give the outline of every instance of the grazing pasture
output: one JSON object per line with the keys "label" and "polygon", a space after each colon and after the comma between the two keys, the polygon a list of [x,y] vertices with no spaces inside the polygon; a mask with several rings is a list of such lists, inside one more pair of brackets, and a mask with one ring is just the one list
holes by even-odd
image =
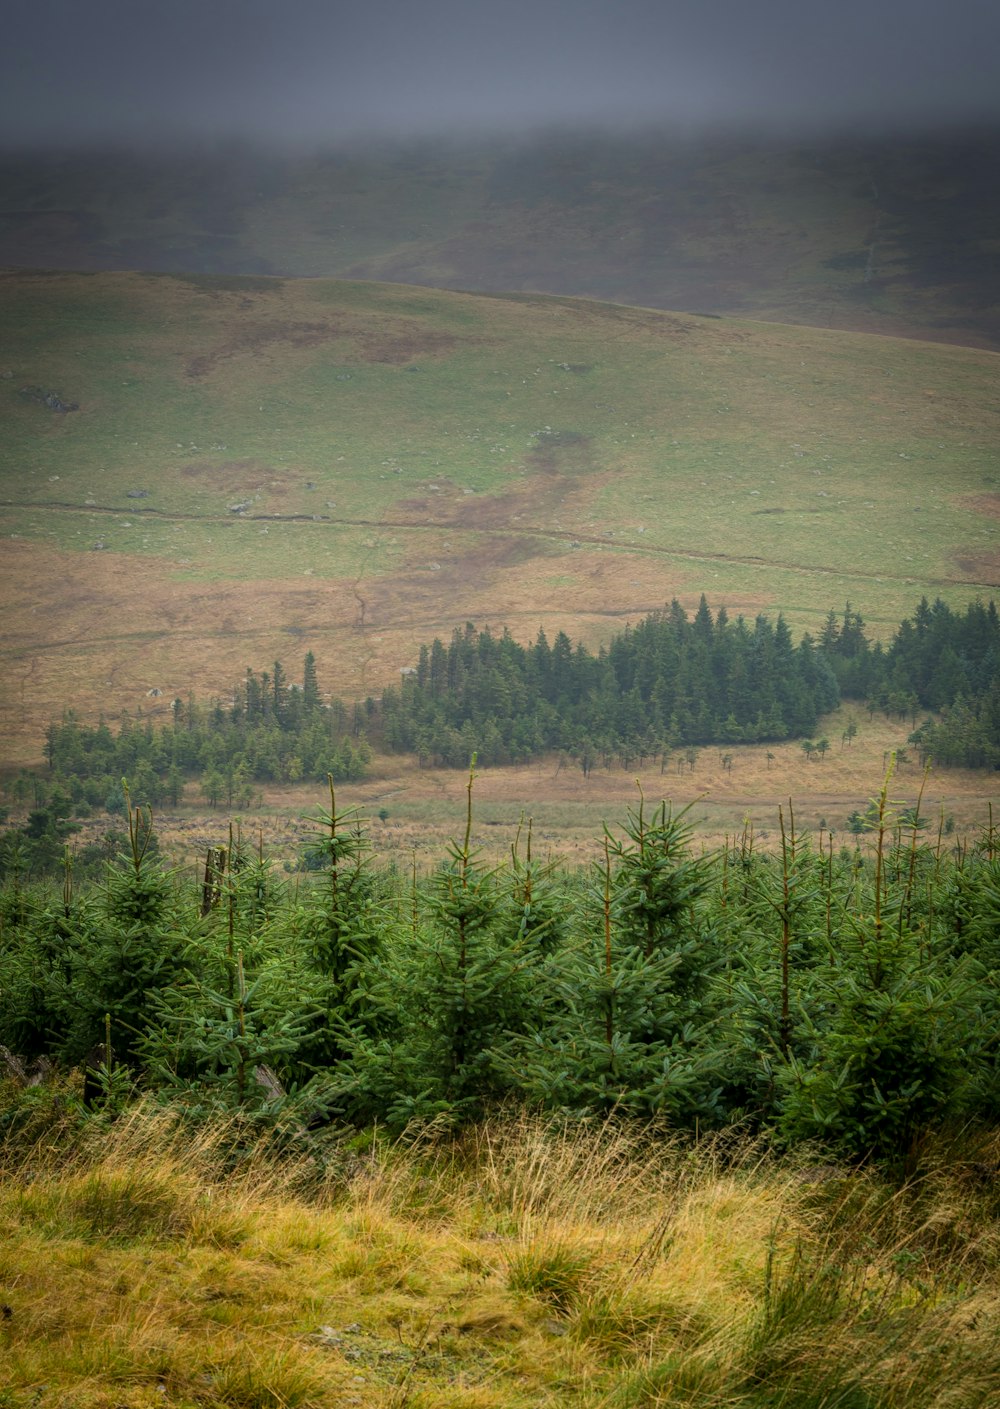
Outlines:
{"label": "grazing pasture", "polygon": [[[888,633],[925,592],[959,607],[999,583],[996,355],[981,350],[530,295],[499,297],[315,280],[5,273],[5,332],[0,351],[0,408],[6,449],[0,503],[5,562],[2,712],[8,759],[36,759],[45,722],[68,705],[87,718],[129,710],[165,711],[176,695],[225,696],[248,665],[295,661],[311,648],[324,668],[322,688],[348,698],[379,690],[412,661],[419,643],[469,620],[532,639],[540,626],[597,645],[615,630],[675,597],[692,608],[702,592],[731,613],[784,612],[797,636],[849,599],[876,635]],[[48,392],[77,410],[51,410]]]}

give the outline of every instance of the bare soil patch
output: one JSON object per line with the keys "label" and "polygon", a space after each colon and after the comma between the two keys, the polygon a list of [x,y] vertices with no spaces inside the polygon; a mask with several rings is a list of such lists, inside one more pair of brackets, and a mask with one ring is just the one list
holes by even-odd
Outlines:
{"label": "bare soil patch", "polygon": [[294,347],[314,347],[337,336],[337,329],[331,324],[315,322],[290,322],[258,325],[237,332],[211,351],[189,359],[185,369],[189,379],[200,380],[208,376],[219,363],[237,356],[257,354],[270,345],[281,343]]}
{"label": "bare soil patch", "polygon": [[[192,461],[184,464],[179,471],[182,478],[208,484],[211,488],[220,488],[232,492],[246,490],[248,486],[267,478],[272,478],[277,472],[274,467],[263,461],[252,459],[225,461]],[[283,467],[283,473],[288,471]]]}
{"label": "bare soil patch", "polygon": [[401,366],[420,357],[446,356],[461,342],[456,336],[424,326],[416,319],[373,322],[341,317],[325,321],[289,320],[254,321],[243,329],[229,322],[226,338],[211,349],[187,360],[185,370],[188,377],[196,381],[205,379],[222,364],[236,358],[256,356],[275,346],[306,349],[337,341],[350,348],[350,360]]}
{"label": "bare soil patch", "polygon": [[423,328],[418,323],[414,322],[403,330],[354,334],[354,345],[362,360],[389,365],[401,365],[422,358],[445,356],[461,344],[466,345],[480,340],[460,339],[452,335]]}
{"label": "bare soil patch", "polygon": [[990,492],[980,494],[960,496],[954,502],[960,507],[985,517],[1000,519],[1000,493]]}
{"label": "bare soil patch", "polygon": [[1000,546],[995,549],[972,552],[961,551],[955,554],[953,561],[963,578],[974,584],[1000,585]]}

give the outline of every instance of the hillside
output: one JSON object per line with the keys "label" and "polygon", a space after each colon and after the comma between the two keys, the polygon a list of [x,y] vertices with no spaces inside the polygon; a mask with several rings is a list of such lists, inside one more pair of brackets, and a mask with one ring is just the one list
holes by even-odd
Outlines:
{"label": "hillside", "polygon": [[311,648],[325,665],[323,686],[351,698],[394,680],[422,642],[469,619],[532,639],[541,624],[593,643],[675,596],[693,608],[701,591],[732,614],[783,611],[795,631],[818,629],[828,608],[851,600],[876,634],[889,632],[925,592],[959,606],[998,583],[995,354],[942,345],[533,296],[488,297],[365,283],[11,272],[2,278],[7,330],[0,354],[0,404],[6,452],[1,513],[7,548],[3,723],[11,759],[36,758],[44,723],[68,703],[86,717],[127,708],[163,709],[175,695],[226,693],[248,666],[298,658]]}
{"label": "hillside", "polygon": [[0,264],[99,270],[143,269],[386,280],[459,289],[532,291],[1000,347],[1000,269],[995,248],[1000,199],[998,133],[988,130],[852,139],[764,141],[648,131],[613,135],[548,134],[501,141],[392,143],[293,153],[236,144],[172,152],[88,151],[0,155]]}

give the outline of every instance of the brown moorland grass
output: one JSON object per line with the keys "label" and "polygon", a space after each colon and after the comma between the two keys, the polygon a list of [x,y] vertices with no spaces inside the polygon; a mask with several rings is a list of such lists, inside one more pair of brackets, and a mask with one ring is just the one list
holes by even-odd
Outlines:
{"label": "brown moorland grass", "polygon": [[[600,859],[604,824],[614,831],[639,798],[637,781],[647,801],[669,800],[674,810],[689,806],[695,846],[708,851],[751,835],[755,847],[769,850],[780,846],[779,807],[790,824],[828,846],[831,830],[835,846],[870,843],[847,832],[847,818],[877,793],[892,751],[903,749],[910,725],[846,706],[822,720],[815,738],[829,737],[830,750],[808,761],[799,743],[702,748],[692,769],[681,752],[662,770],[659,762],[631,768],[596,768],[586,779],[577,765],[552,755],[518,767],[479,769],[474,786],[473,843],[488,859],[503,862],[530,818],[536,852],[574,865]],[[376,755],[365,781],[337,784],[338,806],[358,812],[378,858],[407,868],[414,858],[421,869],[435,866],[463,824],[468,774],[465,770],[421,769],[412,757]],[[159,813],[154,822],[164,851],[199,880],[207,846],[220,844],[232,822],[260,841],[274,863],[294,862],[310,837],[310,820],[325,803],[325,788],[318,784],[267,786],[255,806],[231,816],[224,807],[209,810],[190,783],[182,806]],[[1000,794],[993,775],[966,769],[931,769],[926,778],[911,750],[892,778],[889,798],[900,806],[914,806],[921,791],[926,840],[947,849],[974,843],[988,824],[990,805],[1000,817]],[[84,820],[77,843],[101,836],[110,825],[107,817]],[[852,743],[845,745],[842,736],[851,718],[859,729]]]}

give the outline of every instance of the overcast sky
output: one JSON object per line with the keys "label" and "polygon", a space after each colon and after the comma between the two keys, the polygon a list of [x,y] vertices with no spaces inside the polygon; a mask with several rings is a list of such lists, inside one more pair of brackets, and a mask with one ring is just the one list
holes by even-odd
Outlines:
{"label": "overcast sky", "polygon": [[914,127],[1000,116],[1000,0],[564,0],[235,0],[6,0],[0,47],[0,141],[7,143],[236,135],[329,142],[365,133],[400,134],[659,122],[725,126]]}

